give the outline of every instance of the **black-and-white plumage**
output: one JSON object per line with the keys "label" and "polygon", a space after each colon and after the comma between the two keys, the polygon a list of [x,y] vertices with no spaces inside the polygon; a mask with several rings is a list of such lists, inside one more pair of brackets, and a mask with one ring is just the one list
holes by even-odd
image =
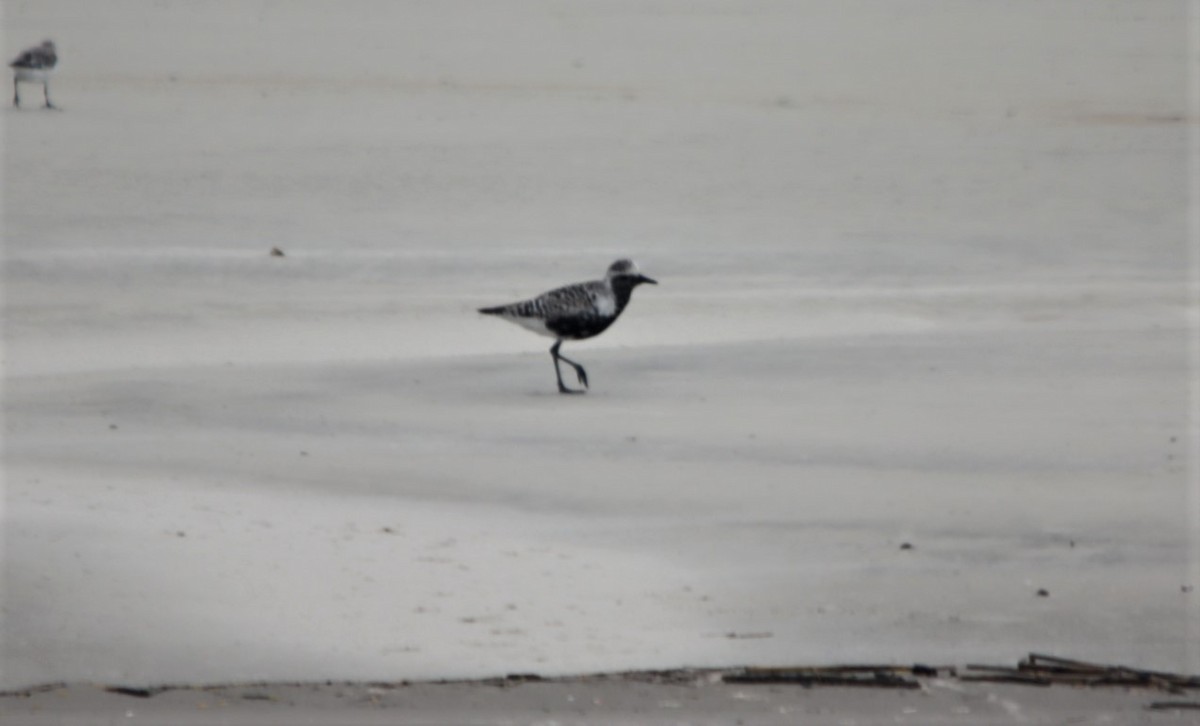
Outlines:
{"label": "black-and-white plumage", "polygon": [[49,80],[58,60],[55,45],[51,40],[46,40],[41,45],[24,50],[20,55],[8,65],[14,70],[14,92],[13,103],[14,107],[20,107],[19,86],[20,82],[41,83],[43,87],[46,108],[55,108],[49,97],[48,86]]}
{"label": "black-and-white plumage", "polygon": [[599,335],[615,321],[627,305],[633,289],[643,283],[657,284],[655,280],[642,275],[631,259],[619,259],[610,266],[604,279],[574,284],[551,290],[534,298],[506,305],[479,309],[480,313],[498,316],[532,331],[556,339],[550,350],[555,366],[559,392],[564,393],[578,393],[583,391],[566,388],[562,379],[559,362],[565,362],[574,368],[580,384],[586,388],[588,384],[586,372],[579,364],[560,355],[559,349],[564,340],[580,340]]}

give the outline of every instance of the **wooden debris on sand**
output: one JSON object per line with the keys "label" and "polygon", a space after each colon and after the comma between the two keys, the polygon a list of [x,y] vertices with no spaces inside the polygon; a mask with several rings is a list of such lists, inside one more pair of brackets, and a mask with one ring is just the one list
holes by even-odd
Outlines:
{"label": "wooden debris on sand", "polygon": [[1014,668],[971,664],[958,677],[964,681],[1004,682],[1043,686],[1056,685],[1109,686],[1152,688],[1180,694],[1188,689],[1200,689],[1200,676],[1189,676],[1134,668],[1126,666],[1099,664],[1036,653],[1032,653]]}

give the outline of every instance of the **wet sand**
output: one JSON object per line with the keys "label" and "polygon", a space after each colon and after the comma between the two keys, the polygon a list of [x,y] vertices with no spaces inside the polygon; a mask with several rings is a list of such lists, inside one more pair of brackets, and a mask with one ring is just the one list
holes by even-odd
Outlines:
{"label": "wet sand", "polygon": [[[750,664],[1005,661],[1032,650],[1180,672],[1200,672],[1200,495],[1197,491],[1195,195],[1196,111],[1189,3],[762,2],[181,2],[49,0],[3,4],[6,53],[52,36],[62,58],[51,92],[62,111],[4,110],[2,688],[48,683],[387,682]],[[639,289],[623,318],[599,339],[563,347],[590,372],[587,396],[558,396],[546,341],[474,311],[595,275],[626,254],[662,284]],[[76,686],[30,699],[109,709],[175,708],[213,694],[174,691],[143,702]],[[512,689],[463,687],[486,698],[530,698],[529,713],[581,685],[531,684]],[[430,694],[436,709],[466,707],[437,685],[381,695]],[[1116,701],[1141,714],[1142,695],[1053,692]],[[733,688],[683,689],[683,693],[741,705]],[[280,706],[230,695],[238,715]]]}

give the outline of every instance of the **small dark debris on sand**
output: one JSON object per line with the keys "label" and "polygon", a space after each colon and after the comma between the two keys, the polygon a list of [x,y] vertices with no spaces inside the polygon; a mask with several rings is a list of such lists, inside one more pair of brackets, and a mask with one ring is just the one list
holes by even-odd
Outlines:
{"label": "small dark debris on sand", "polygon": [[1200,702],[1194,701],[1161,701],[1159,702],[1153,702],[1146,707],[1151,710],[1200,710]]}
{"label": "small dark debris on sand", "polygon": [[773,637],[773,633],[768,631],[748,632],[740,632],[733,631],[725,633],[725,637],[729,639],[764,639]]}
{"label": "small dark debris on sand", "polygon": [[111,693],[137,698],[149,698],[161,692],[172,689],[167,687],[155,688],[145,688],[122,686],[107,686],[104,690]]}

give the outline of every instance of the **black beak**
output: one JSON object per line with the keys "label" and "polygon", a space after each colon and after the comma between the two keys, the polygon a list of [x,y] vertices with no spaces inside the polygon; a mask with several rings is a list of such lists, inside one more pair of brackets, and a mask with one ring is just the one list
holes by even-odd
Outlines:
{"label": "black beak", "polygon": [[656,280],[640,274],[637,278],[638,283],[658,284]]}

